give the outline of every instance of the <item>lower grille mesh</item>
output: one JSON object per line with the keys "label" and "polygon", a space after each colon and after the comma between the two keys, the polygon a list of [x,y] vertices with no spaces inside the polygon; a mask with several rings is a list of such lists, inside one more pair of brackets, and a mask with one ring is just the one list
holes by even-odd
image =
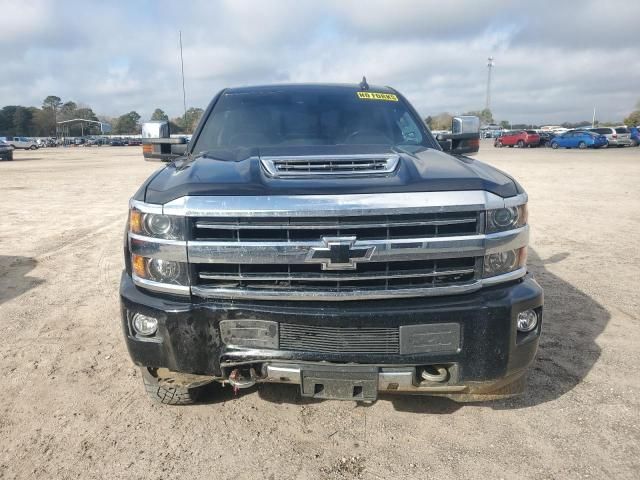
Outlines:
{"label": "lower grille mesh", "polygon": [[360,353],[383,354],[399,354],[399,332],[397,328],[379,328],[335,327],[303,325],[280,323],[280,350],[315,352],[320,353]]}

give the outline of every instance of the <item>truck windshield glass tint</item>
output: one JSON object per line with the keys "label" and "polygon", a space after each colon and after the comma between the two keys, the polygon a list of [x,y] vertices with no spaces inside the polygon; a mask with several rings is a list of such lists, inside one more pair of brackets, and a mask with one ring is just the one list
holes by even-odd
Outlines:
{"label": "truck windshield glass tint", "polygon": [[268,146],[347,145],[381,145],[409,147],[414,146],[431,147],[431,143],[425,137],[425,131],[401,99],[394,100],[365,99],[359,98],[354,91],[334,93],[294,92],[227,93],[222,96],[209,117],[193,149],[194,153],[218,149],[229,149]]}

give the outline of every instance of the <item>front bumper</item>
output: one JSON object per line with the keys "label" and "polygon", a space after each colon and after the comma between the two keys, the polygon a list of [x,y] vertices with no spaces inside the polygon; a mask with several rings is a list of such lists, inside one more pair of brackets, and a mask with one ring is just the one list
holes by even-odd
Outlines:
{"label": "front bumper", "polygon": [[[144,291],[135,286],[130,276],[123,272],[121,284],[122,324],[128,348],[133,361],[139,366],[169,369],[174,372],[204,375],[225,381],[235,368],[252,367],[258,372],[258,381],[290,383],[300,383],[302,371],[323,367],[363,367],[378,373],[377,390],[445,395],[457,399],[475,400],[477,395],[488,398],[519,393],[513,386],[519,383],[526,369],[534,359],[541,330],[543,297],[542,290],[530,275],[516,281],[483,289],[474,293],[442,297],[342,302],[331,304],[316,302],[259,302],[219,300],[202,301],[195,298],[190,302]],[[226,346],[220,338],[219,321],[240,319],[259,319],[290,324],[335,327],[375,327],[384,328],[443,323],[460,325],[460,348],[453,352],[412,353],[406,354],[326,353],[239,348]],[[158,332],[152,338],[141,338],[135,335],[130,324],[130,315],[136,311],[159,318]],[[418,374],[420,366],[445,365],[450,373],[448,381],[435,385],[421,383]],[[536,309],[541,320],[532,332],[522,333],[516,330],[516,315],[526,309]],[[277,374],[288,370],[292,375]]]}

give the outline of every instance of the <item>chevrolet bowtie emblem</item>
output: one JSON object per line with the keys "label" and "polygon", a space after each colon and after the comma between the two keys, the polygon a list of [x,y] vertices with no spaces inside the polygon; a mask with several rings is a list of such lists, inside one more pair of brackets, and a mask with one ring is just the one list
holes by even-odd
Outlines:
{"label": "chevrolet bowtie emblem", "polygon": [[369,261],[375,250],[376,246],[354,246],[357,237],[353,236],[351,237],[321,237],[325,247],[312,247],[307,256],[305,262],[312,263],[320,263],[322,266],[322,270],[356,270],[358,262],[364,262]]}

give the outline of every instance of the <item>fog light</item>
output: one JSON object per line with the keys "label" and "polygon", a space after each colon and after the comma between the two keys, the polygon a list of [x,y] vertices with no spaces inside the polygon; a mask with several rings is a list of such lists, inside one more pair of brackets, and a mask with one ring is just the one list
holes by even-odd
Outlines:
{"label": "fog light", "polygon": [[517,320],[517,327],[518,331],[523,332],[529,332],[536,328],[538,322],[538,318],[537,313],[533,310],[528,310],[518,313]]}
{"label": "fog light", "polygon": [[150,336],[154,334],[157,330],[158,325],[158,321],[156,318],[139,313],[133,315],[132,324],[133,328],[137,334],[144,336]]}

